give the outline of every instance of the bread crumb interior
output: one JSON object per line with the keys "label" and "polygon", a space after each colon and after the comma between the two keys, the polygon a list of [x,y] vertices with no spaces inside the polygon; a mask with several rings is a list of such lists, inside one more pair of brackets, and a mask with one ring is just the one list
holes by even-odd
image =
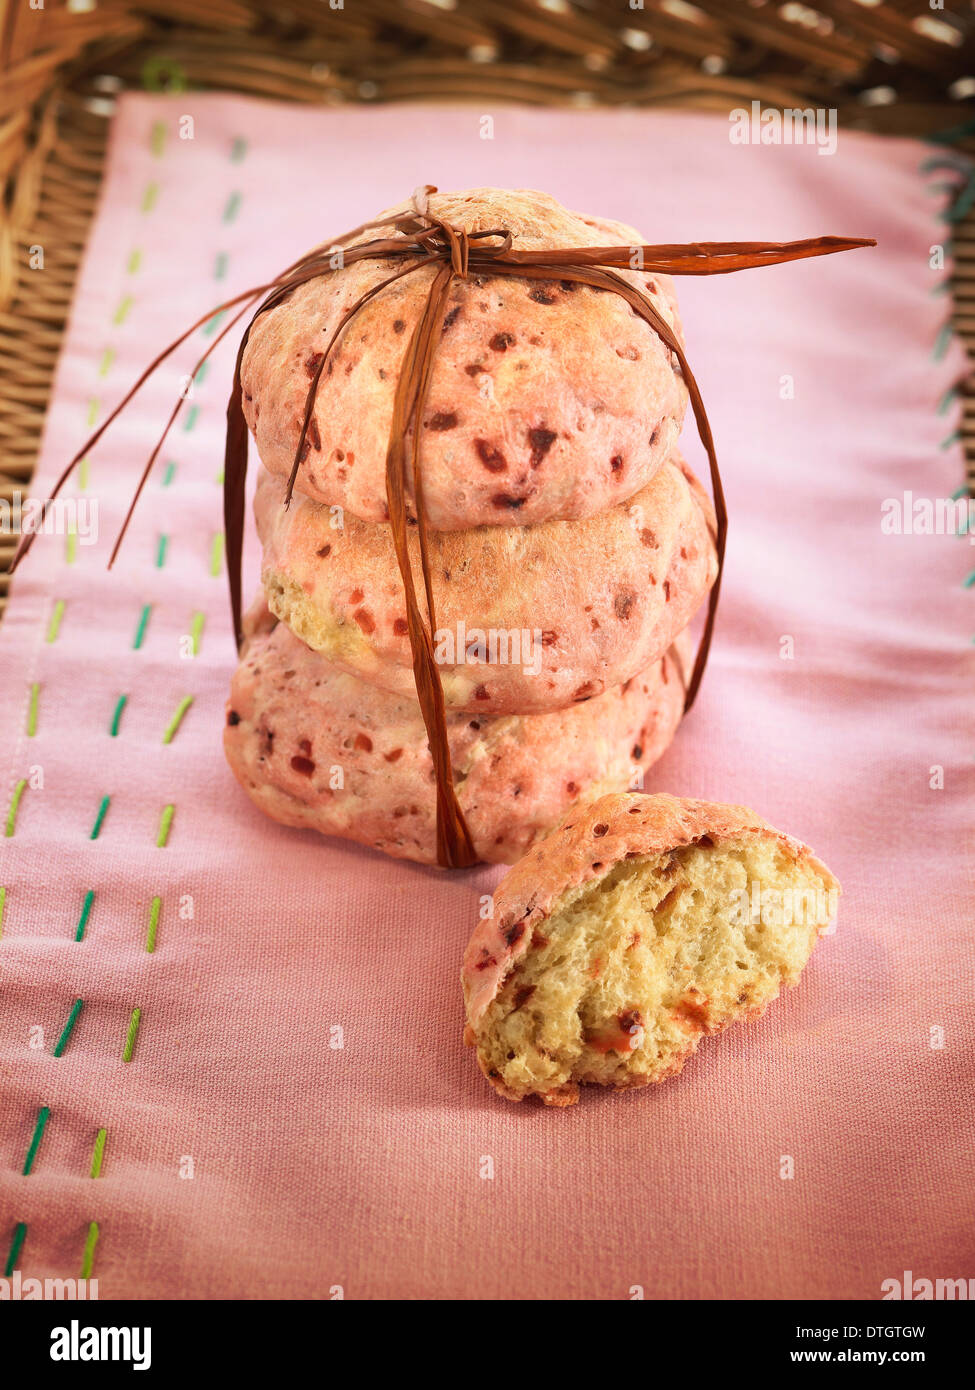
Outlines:
{"label": "bread crumb interior", "polygon": [[[514,1098],[530,1092],[552,1093],[553,1103],[569,1103],[578,1081],[629,1087],[660,1079],[678,1070],[704,1034],[718,1030],[738,1017],[758,1014],[785,983],[795,983],[829,917],[831,898],[815,864],[775,841],[744,835],[715,846],[706,840],[662,855],[622,861],[605,876],[566,893],[534,933],[532,941],[480,1021],[476,1034],[480,1066]],[[560,1102],[557,1091],[564,1086],[569,1094]]]}

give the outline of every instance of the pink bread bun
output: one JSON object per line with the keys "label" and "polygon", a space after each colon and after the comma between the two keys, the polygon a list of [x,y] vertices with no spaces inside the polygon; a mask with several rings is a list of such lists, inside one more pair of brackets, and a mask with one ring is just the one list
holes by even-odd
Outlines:
{"label": "pink bread bun", "polygon": [[[423,422],[421,465],[427,514],[432,528],[451,531],[481,525],[519,525],[589,516],[632,496],[646,484],[677,443],[688,395],[668,349],[620,296],[572,282],[475,274],[453,283]],[[353,318],[334,347],[319,384],[313,423],[297,480],[299,492],[370,522],[387,521],[385,463],[394,396],[404,349],[427,297],[433,270],[425,267],[382,291]],[[400,265],[365,259],[303,286],[254,324],[242,365],[243,405],[261,457],[269,471],[285,479],[291,472],[307,395],[320,356],[343,312]],[[644,244],[644,237],[626,225],[570,213],[546,193],[486,188],[430,197],[431,210],[471,232],[504,226],[514,234],[514,249]],[[652,300],[661,316],[680,335],[673,283],[666,275],[628,270],[617,272]],[[362,241],[393,234],[381,228],[364,233]]]}
{"label": "pink bread bun", "polygon": [[[279,623],[270,633],[259,605],[250,614],[251,636],[233,682],[227,709],[224,750],[236,777],[262,812],[281,823],[355,840],[401,858],[435,864],[435,785],[427,738],[415,699],[393,696],[331,666]],[[681,717],[689,658],[689,640],[681,634],[673,648],[646,673],[584,704],[546,714],[495,718],[454,713],[447,717],[457,794],[479,855],[487,862],[513,862],[560,820],[581,794],[633,785],[669,745]]]}
{"label": "pink bread bun", "polygon": [[[646,487],[627,502],[584,520],[551,522],[532,527],[482,527],[466,532],[431,532],[429,552],[438,626],[437,657],[447,707],[477,715],[539,712],[563,708],[617,686],[655,663],[692,619],[716,575],[712,509],[708,498],[679,456],[663,465]],[[254,508],[264,552],[262,576],[269,607],[302,639],[339,668],[399,696],[413,697],[415,688],[404,595],[389,527],[345,517],[340,530],[329,508],[297,496],[285,510],[283,482],[262,470]],[[414,527],[409,536],[419,590],[419,544]]]}

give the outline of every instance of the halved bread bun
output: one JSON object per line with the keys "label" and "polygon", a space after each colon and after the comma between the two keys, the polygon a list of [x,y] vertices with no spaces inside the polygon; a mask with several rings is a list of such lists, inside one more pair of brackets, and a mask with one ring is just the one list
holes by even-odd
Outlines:
{"label": "halved bread bun", "polygon": [[564,825],[526,855],[501,882],[493,898],[493,915],[478,926],[465,953],[462,977],[468,1019],[465,1040],[476,1047],[479,1064],[495,1089],[512,1101],[534,1093],[550,1106],[576,1102],[580,1082],[623,1088],[644,1085],[678,1073],[701,1039],[740,1019],[759,1016],[783,984],[795,984],[819,936],[834,915],[839,884],[805,845],[771,828],[750,809],[660,795],[613,794],[576,809]]}

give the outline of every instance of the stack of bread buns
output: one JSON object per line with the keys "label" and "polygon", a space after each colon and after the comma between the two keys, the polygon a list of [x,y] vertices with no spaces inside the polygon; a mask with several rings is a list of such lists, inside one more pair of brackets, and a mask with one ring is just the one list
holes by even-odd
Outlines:
{"label": "stack of bread buns", "polygon": [[[676,449],[688,397],[675,356],[621,296],[572,281],[473,273],[452,281],[421,421],[419,465],[436,620],[434,647],[445,703],[455,793],[480,859],[511,864],[559,822],[576,800],[644,786],[643,775],[670,743],[681,717],[692,656],[687,628],[716,578],[715,521],[710,501]],[[416,690],[404,592],[386,499],[386,455],[404,352],[428,296],[434,268],[426,265],[386,286],[358,310],[327,354],[289,505],[285,503],[311,381],[323,366],[323,351],[346,312],[399,267],[390,259],[363,259],[301,285],[254,322],[240,369],[244,411],[262,462],[254,509],[263,554],[261,594],[246,617],[244,646],[228,704],[225,748],[232,770],[258,806],[277,821],[359,841],[398,857],[436,863],[436,775]],[[472,232],[506,227],[518,249],[645,244],[639,233],[623,224],[571,213],[542,192],[484,189],[430,197],[437,217]],[[636,267],[619,273],[647,296],[680,340],[681,333],[672,281]],[[421,572],[415,498],[408,492],[408,541],[415,574]]]}

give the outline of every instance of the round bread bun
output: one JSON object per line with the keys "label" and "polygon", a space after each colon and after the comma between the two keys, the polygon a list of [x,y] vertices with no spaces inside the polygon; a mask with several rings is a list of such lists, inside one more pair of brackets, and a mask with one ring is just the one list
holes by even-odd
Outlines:
{"label": "round bread bun", "polygon": [[704,1036],[761,1013],[783,984],[795,984],[818,938],[833,917],[839,884],[805,845],[772,829],[750,809],[660,795],[616,794],[575,808],[564,824],[526,855],[502,881],[494,894],[492,915],[478,924],[464,956],[462,982],[467,1011],[466,1041],[475,1046],[482,1071],[500,1094],[513,1101],[535,1093],[549,1106],[575,1103],[581,1082],[628,1089],[676,1075]]}
{"label": "round bread bun", "polygon": [[[632,500],[583,521],[431,534],[429,550],[437,624],[435,649],[447,707],[479,714],[530,713],[565,707],[621,684],[656,661],[691,620],[716,576],[711,502],[680,459],[668,461]],[[300,638],[340,668],[400,696],[416,695],[404,595],[390,528],[346,517],[340,530],[329,507],[298,497],[285,509],[283,482],[262,470],[254,506],[264,554],[262,578],[269,606]],[[417,529],[410,529],[409,544],[422,603]]]}
{"label": "round bread bun", "polygon": [[[505,277],[484,272],[453,282],[422,421],[421,476],[429,526],[450,531],[482,525],[520,525],[592,515],[631,496],[646,484],[677,442],[687,402],[686,389],[669,350],[620,296],[567,281]],[[404,350],[422,311],[435,272],[431,265],[382,290],[354,316],[334,346],[319,382],[315,409],[296,483],[299,492],[370,522],[387,521],[386,459],[394,397]],[[291,474],[309,387],[325,347],[347,309],[404,263],[388,260],[361,260],[296,289],[286,301],[258,318],[251,331],[241,371],[244,413],[266,468],[285,479]],[[430,197],[433,213],[470,231],[507,227],[516,249],[643,245],[646,239],[625,224],[570,213],[546,193],[485,188]],[[645,295],[679,336],[681,332],[672,280],[663,274],[629,270],[617,272]],[[362,233],[362,241],[397,235],[389,225]],[[410,212],[405,204],[388,212],[390,217]]]}
{"label": "round bread bun", "polygon": [[[249,617],[251,635],[230,689],[224,747],[235,776],[261,811],[281,823],[359,841],[395,857],[436,863],[436,803],[434,769],[417,700],[393,696],[334,668],[280,623],[269,632],[265,608],[258,603]],[[447,720],[456,792],[481,860],[512,863],[564,816],[581,794],[631,787],[667,748],[681,719],[691,643],[681,634],[670,651],[647,672],[585,704],[547,714],[491,718],[452,713]]]}

